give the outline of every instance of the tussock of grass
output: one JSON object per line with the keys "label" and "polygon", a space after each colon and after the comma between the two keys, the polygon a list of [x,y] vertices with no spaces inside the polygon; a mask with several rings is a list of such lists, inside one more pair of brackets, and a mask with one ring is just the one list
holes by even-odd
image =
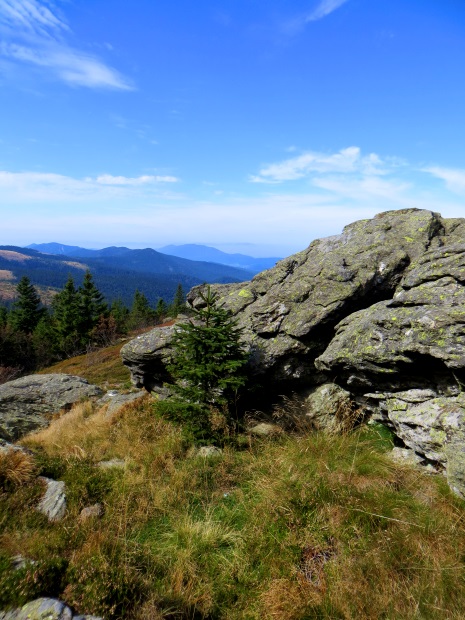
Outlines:
{"label": "tussock of grass", "polygon": [[11,485],[16,486],[24,485],[31,480],[34,475],[36,468],[33,458],[29,454],[11,448],[7,450],[0,450],[0,488],[6,488]]}
{"label": "tussock of grass", "polygon": [[[33,484],[6,491],[0,497],[0,553],[6,558],[18,553],[39,561],[60,557],[64,559],[61,596],[81,612],[134,620],[171,618],[280,619],[459,619],[465,617],[465,531],[463,503],[450,493],[444,481],[392,462],[383,454],[383,444],[374,430],[361,430],[339,436],[313,434],[252,441],[246,449],[225,448],[221,457],[213,459],[198,458],[178,427],[160,418],[150,398],[128,405],[111,420],[88,404],[80,404],[49,427],[27,439],[43,472],[55,472],[68,486],[68,514],[62,522],[51,524],[32,510],[37,491]],[[100,501],[105,509],[103,518],[79,523],[78,516],[83,506]],[[107,471],[94,467],[99,459],[125,458],[125,468]],[[9,602],[17,602],[13,587]]]}

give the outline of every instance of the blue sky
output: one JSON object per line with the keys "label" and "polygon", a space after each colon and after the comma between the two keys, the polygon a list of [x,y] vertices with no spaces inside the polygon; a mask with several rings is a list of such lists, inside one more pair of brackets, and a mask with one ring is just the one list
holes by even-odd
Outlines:
{"label": "blue sky", "polygon": [[461,0],[184,0],[132,0],[0,0],[0,244],[22,245],[52,241],[91,247],[118,245],[156,247],[172,243],[206,243],[227,251],[283,256],[306,247],[315,238],[339,233],[344,225],[386,210],[413,207],[432,209],[448,217],[465,217],[465,2]]}

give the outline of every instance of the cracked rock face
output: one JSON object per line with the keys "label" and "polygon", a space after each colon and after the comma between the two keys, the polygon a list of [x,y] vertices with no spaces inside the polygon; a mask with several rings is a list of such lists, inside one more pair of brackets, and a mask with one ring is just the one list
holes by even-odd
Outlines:
{"label": "cracked rock face", "polygon": [[[280,262],[273,268],[258,275],[249,283],[213,286],[223,306],[231,310],[243,332],[243,339],[250,352],[249,373],[264,397],[288,393],[331,381],[348,390],[357,403],[364,405],[379,419],[390,425],[404,442],[426,459],[430,453],[447,470],[451,487],[465,495],[464,466],[458,455],[465,451],[465,439],[462,447],[463,404],[460,394],[465,383],[465,219],[446,219],[431,211],[409,209],[378,214],[374,219],[356,222],[344,228],[342,234],[312,242],[307,249]],[[122,350],[123,361],[131,370],[134,382],[150,391],[161,389],[164,382],[169,381],[166,364],[170,357],[171,328],[152,330],[140,340],[128,343]],[[456,427],[450,425],[448,416],[438,415],[434,424],[424,410],[450,405],[460,413]],[[436,424],[441,438],[438,450],[430,452],[421,429]],[[413,418],[407,426],[397,420],[393,402],[402,401]],[[420,404],[402,400],[401,394],[429,394]],[[201,303],[198,286],[188,294],[188,301],[194,308]],[[410,432],[416,425],[419,432]]]}
{"label": "cracked rock face", "polygon": [[49,422],[47,418],[48,414],[58,413],[62,409],[67,409],[80,400],[102,395],[102,390],[96,386],[89,384],[84,378],[65,374],[39,374],[24,377],[0,385],[0,437],[8,441],[15,441],[27,433],[39,428],[47,426]]}

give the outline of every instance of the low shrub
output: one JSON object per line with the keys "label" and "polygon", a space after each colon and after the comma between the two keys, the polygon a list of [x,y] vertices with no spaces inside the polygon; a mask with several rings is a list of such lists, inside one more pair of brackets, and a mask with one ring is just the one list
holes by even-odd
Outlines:
{"label": "low shrub", "polygon": [[58,597],[64,588],[67,562],[64,558],[53,558],[36,562],[27,562],[25,566],[15,569],[12,563],[12,559],[1,553],[0,558],[0,608],[19,607],[36,598],[43,596]]}

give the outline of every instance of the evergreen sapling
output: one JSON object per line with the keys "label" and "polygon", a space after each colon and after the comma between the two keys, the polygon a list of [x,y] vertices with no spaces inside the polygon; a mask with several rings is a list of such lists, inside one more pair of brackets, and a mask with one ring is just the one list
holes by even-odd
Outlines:
{"label": "evergreen sapling", "polygon": [[193,310],[193,319],[177,325],[172,343],[174,354],[172,362],[168,368],[177,383],[172,387],[176,394],[185,402],[197,405],[206,413],[212,408],[220,409],[230,415],[232,406],[236,404],[239,390],[246,384],[245,368],[249,356],[240,340],[242,330],[237,327],[237,320],[233,319],[230,312],[218,305],[218,295],[208,286],[204,292],[200,292],[201,305]]}

